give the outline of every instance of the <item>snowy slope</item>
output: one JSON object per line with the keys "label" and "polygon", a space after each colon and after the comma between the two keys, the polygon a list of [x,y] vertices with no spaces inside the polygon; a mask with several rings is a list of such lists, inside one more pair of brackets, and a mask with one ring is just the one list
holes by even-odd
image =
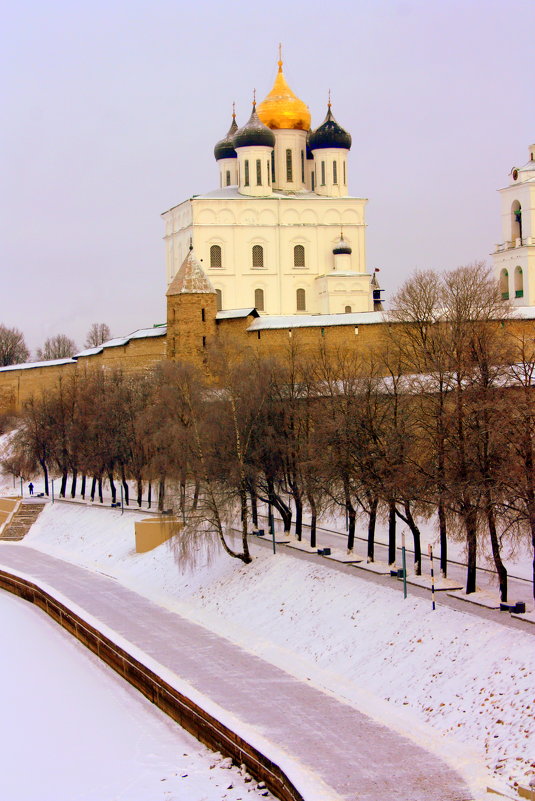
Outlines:
{"label": "snowy slope", "polygon": [[171,548],[167,544],[146,555],[134,553],[134,515],[113,510],[58,503],[48,506],[23,543],[115,577],[138,592],[198,622],[303,679],[308,680],[357,705],[360,709],[417,738],[428,738],[432,747],[447,750],[448,742],[457,743],[469,755],[471,748],[485,759],[488,769],[507,783],[527,784],[535,772],[535,640],[532,635],[441,606],[433,613],[428,602],[410,597],[404,601],[401,593],[332,570],[323,564],[310,564],[280,551],[275,555],[256,545],[254,562],[247,567],[223,554],[201,555],[196,570],[178,566]]}

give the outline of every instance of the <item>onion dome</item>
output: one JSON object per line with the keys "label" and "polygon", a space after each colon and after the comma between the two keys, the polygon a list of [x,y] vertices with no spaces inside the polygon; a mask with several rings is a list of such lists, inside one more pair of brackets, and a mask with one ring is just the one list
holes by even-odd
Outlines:
{"label": "onion dome", "polygon": [[311,150],[330,148],[336,148],[349,150],[351,147],[351,136],[337,123],[332,114],[331,105],[329,101],[327,114],[323,123],[314,131],[310,134],[309,145]]}
{"label": "onion dome", "polygon": [[251,115],[246,125],[238,129],[233,138],[233,144],[234,148],[254,146],[263,146],[274,147],[275,143],[275,136],[269,128],[261,122],[256,111],[256,104],[254,101]]}
{"label": "onion dome", "polygon": [[227,158],[237,158],[237,155],[233,145],[233,138],[238,128],[236,121],[236,116],[233,110],[231,126],[225,137],[216,144],[214,148],[214,154],[216,161]]}
{"label": "onion dome", "polygon": [[307,105],[295,95],[288,85],[282,70],[283,61],[279,58],[278,65],[278,72],[272,90],[258,106],[258,115],[261,121],[271,129],[293,129],[309,131],[310,127],[311,115]]}
{"label": "onion dome", "polygon": [[343,233],[341,232],[340,240],[333,249],[333,255],[344,254],[348,254],[348,255],[352,253],[352,249],[348,243],[343,239]]}

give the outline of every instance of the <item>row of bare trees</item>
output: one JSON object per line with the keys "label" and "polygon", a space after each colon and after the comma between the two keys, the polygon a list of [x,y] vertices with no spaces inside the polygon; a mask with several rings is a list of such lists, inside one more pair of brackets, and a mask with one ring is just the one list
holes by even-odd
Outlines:
{"label": "row of bare trees", "polygon": [[[150,504],[154,486],[160,511],[173,503],[185,520],[195,520],[194,529],[215,535],[228,553],[249,563],[248,534],[259,525],[258,502],[277,510],[285,529],[302,539],[306,515],[311,547],[316,545],[316,527],[322,514],[336,510],[347,518],[347,550],[354,550],[357,518],[367,520],[367,559],[375,560],[375,529],[378,516],[388,521],[388,562],[396,561],[396,522],[401,520],[413,535],[415,572],[421,572],[420,521],[434,518],[439,523],[441,570],[446,576],[448,543],[452,538],[465,541],[467,554],[467,592],[475,591],[478,551],[489,549],[498,573],[502,600],[507,599],[507,575],[502,556],[526,540],[535,546],[535,408],[531,383],[535,365],[530,341],[517,336],[491,275],[479,264],[444,275],[417,273],[399,292],[382,341],[364,353],[358,349],[300,348],[298,336],[292,337],[285,352],[266,359],[222,339],[209,355],[209,382],[204,374],[185,364],[164,363],[153,371],[133,376],[99,370],[61,380],[54,391],[28,403],[13,441],[12,455],[4,467],[27,477],[40,466],[47,484],[49,471],[61,477],[61,492],[102,498],[102,482],[107,479],[116,500],[116,482],[122,483],[125,502],[130,503],[128,481],[135,482],[139,506],[146,488]],[[231,531],[239,527],[238,546]]]}
{"label": "row of bare trees", "polygon": [[[0,367],[27,362],[30,357],[30,352],[26,345],[23,333],[16,328],[10,328],[0,323]],[[64,334],[58,334],[46,339],[42,348],[38,348],[36,352],[36,360],[41,361],[69,358],[77,352],[77,346],[73,339]],[[112,337],[107,323],[93,323],[88,331],[85,343],[85,348],[91,348],[99,345]]]}

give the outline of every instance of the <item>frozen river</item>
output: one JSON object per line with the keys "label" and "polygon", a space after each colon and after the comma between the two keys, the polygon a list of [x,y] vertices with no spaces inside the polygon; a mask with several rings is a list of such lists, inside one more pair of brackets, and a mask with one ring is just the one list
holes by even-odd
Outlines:
{"label": "frozen river", "polygon": [[0,751],[0,799],[12,801],[167,801],[235,801],[250,792],[249,799],[260,797],[253,789],[254,783],[245,784],[237,769],[226,767],[227,762],[207,750],[164,715],[36,607],[0,590],[1,649],[0,654],[0,713],[2,740]]}

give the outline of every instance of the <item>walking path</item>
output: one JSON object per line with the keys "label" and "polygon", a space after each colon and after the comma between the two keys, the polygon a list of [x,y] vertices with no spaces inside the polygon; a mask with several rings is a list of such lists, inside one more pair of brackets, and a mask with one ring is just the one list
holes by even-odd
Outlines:
{"label": "walking path", "polygon": [[22,503],[19,508],[14,514],[11,520],[5,527],[0,535],[0,540],[15,541],[22,540],[29,530],[43,509],[45,504],[43,502],[31,501],[32,502]]}
{"label": "walking path", "polygon": [[449,765],[412,741],[365,716],[354,708],[282,671],[175,613],[167,610],[110,579],[30,548],[0,542],[0,566],[7,571],[21,573],[37,584],[46,584],[76,606],[79,614],[85,612],[117,635],[124,647],[124,640],[156,662],[176,676],[182,690],[184,682],[240,721],[241,736],[273,744],[273,760],[282,751],[295,766],[294,777],[305,776],[316,786],[315,800],[380,801],[467,801],[476,797],[463,778]]}

